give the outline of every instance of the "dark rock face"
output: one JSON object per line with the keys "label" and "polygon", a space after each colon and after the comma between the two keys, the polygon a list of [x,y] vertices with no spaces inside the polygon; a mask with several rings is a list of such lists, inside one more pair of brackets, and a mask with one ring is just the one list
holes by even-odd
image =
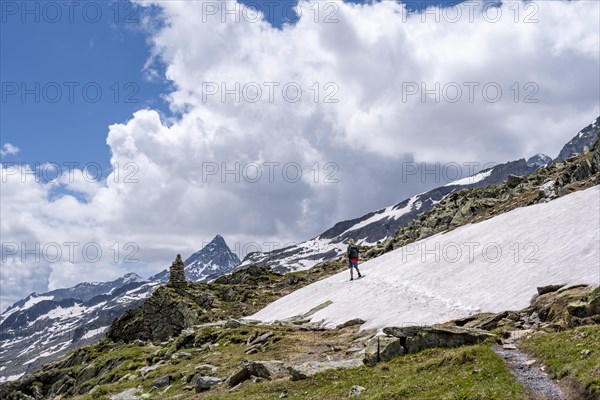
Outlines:
{"label": "dark rock face", "polygon": [[558,284],[556,285],[549,285],[541,287],[537,287],[538,296],[539,295],[541,295],[557,291],[558,290],[565,286],[565,284]]}
{"label": "dark rock face", "polygon": [[365,350],[365,355],[363,361],[366,365],[372,366],[380,362],[386,362],[405,354],[405,350],[399,338],[388,336],[376,336],[367,342]]}
{"label": "dark rock face", "polygon": [[184,329],[189,328],[202,322],[202,315],[211,308],[215,299],[213,295],[198,288],[188,286],[184,288],[177,286],[163,286],[156,290],[153,295],[137,308],[129,310],[122,316],[113,322],[108,330],[107,337],[115,341],[132,341],[138,339],[142,340],[161,341],[167,340],[171,337],[179,335]]}
{"label": "dark rock face", "polygon": [[180,254],[177,254],[175,261],[172,264],[169,271],[169,280],[168,285],[176,287],[185,286],[186,281],[185,276],[184,268],[184,264]]}
{"label": "dark rock face", "polygon": [[167,387],[170,383],[171,381],[171,377],[169,376],[164,376],[160,378],[159,378],[152,383],[151,386],[153,388],[159,389]]}
{"label": "dark rock face", "polygon": [[600,115],[597,119],[583,129],[570,141],[563,147],[555,161],[564,161],[576,154],[581,154],[584,150],[585,147],[591,148],[596,141],[597,136],[600,131]]}
{"label": "dark rock face", "polygon": [[220,383],[223,380],[217,377],[196,375],[192,378],[192,384],[194,385],[196,393],[209,390],[213,386]]}
{"label": "dark rock face", "polygon": [[510,174],[507,179],[506,184],[508,187],[513,188],[517,186],[524,181],[522,177]]}

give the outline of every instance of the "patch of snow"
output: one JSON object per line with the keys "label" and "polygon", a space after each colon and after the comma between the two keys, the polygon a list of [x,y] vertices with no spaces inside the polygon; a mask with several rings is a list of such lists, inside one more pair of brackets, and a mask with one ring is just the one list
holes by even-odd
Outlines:
{"label": "patch of snow", "polygon": [[[414,196],[410,198],[408,203],[404,208],[394,209],[394,206],[389,206],[385,208],[383,212],[378,213],[367,219],[361,222],[354,225],[345,231],[341,236],[345,233],[359,229],[372,223],[383,219],[388,218],[397,219],[411,211],[412,208],[418,196]],[[421,204],[417,207],[420,208]]]}
{"label": "patch of snow", "polygon": [[102,333],[108,329],[109,327],[110,326],[105,326],[103,327],[91,330],[85,333],[81,338],[82,339],[89,339],[94,337]]}
{"label": "patch of snow", "polygon": [[40,358],[47,357],[54,354],[62,351],[66,349],[70,344],[71,343],[67,341],[67,342],[60,343],[56,345],[52,346],[45,351],[39,354],[35,357],[31,359],[24,363],[25,364],[23,365],[32,363],[35,361]]}
{"label": "patch of snow", "polygon": [[552,198],[556,197],[555,190],[555,181],[548,181],[540,186],[540,189],[544,194],[547,198]]}
{"label": "patch of snow", "polygon": [[0,383],[8,382],[17,380],[22,377],[25,373],[21,373],[21,374],[6,376],[7,377],[1,376],[0,377]]}
{"label": "patch of snow", "polygon": [[562,283],[569,285],[576,284],[600,285],[600,220],[589,215],[600,208],[600,185],[570,194],[549,202],[516,209],[485,221],[460,227],[450,232],[433,236],[387,253],[360,265],[364,278],[350,283],[347,270],[298,290],[272,303],[248,318],[269,322],[303,314],[315,307],[328,301],[334,302],[310,317],[312,321],[324,320],[326,324],[339,324],[354,318],[360,318],[366,321],[362,329],[439,323],[468,316],[478,312],[496,312],[521,309],[527,307],[538,286]]}
{"label": "patch of snow", "polygon": [[468,185],[476,183],[481,181],[490,176],[493,170],[494,169],[489,169],[489,170],[482,172],[476,174],[471,176],[454,181],[447,184],[444,186],[467,185]]}

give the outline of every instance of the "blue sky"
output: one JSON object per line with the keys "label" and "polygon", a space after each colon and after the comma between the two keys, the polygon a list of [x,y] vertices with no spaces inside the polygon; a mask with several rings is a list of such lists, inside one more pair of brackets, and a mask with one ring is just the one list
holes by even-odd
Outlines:
{"label": "blue sky", "polygon": [[[2,143],[10,142],[23,150],[10,160],[29,163],[55,162],[102,163],[103,167],[109,164],[109,149],[105,142],[109,124],[126,121],[135,110],[149,106],[157,108],[165,107],[159,95],[168,89],[163,82],[151,82],[143,78],[143,67],[149,51],[144,33],[139,24],[128,20],[125,13],[131,11],[119,3],[121,15],[115,14],[117,8],[108,2],[99,2],[102,14],[97,23],[92,10],[88,11],[89,17],[84,18],[81,10],[75,10],[74,18],[70,21],[65,8],[59,22],[52,22],[55,15],[40,8],[38,22],[35,15],[9,15],[4,3],[1,42],[1,69],[3,90],[1,127]],[[34,94],[26,94],[22,89],[36,91],[39,95],[39,103]],[[38,2],[16,3],[20,8]],[[40,90],[35,90],[37,82]],[[101,94],[95,88],[101,88]]]}
{"label": "blue sky", "polygon": [[[81,6],[73,9],[73,19],[69,15],[69,8],[60,8],[61,17],[57,17],[56,9],[44,7],[43,2],[4,2],[2,6],[2,19],[0,41],[1,53],[2,109],[0,121],[1,144],[8,142],[20,148],[21,152],[16,155],[7,155],[3,161],[31,164],[50,162],[62,165],[73,162],[82,165],[89,163],[100,163],[104,172],[108,171],[110,150],[106,143],[109,124],[126,122],[136,110],[148,107],[170,113],[161,95],[169,92],[169,83],[161,79],[150,80],[144,78],[144,67],[150,50],[140,23],[142,15],[140,9],[125,2],[100,1],[85,9]],[[261,1],[244,1],[254,7],[259,4],[272,25],[279,27],[284,23],[293,23],[296,19],[290,2]],[[437,4],[450,5],[460,3],[455,0],[406,2],[420,7]],[[39,94],[39,103],[34,94],[26,94],[29,89]],[[97,97],[97,87],[103,92]],[[61,91],[60,95],[56,89],[57,85]]]}

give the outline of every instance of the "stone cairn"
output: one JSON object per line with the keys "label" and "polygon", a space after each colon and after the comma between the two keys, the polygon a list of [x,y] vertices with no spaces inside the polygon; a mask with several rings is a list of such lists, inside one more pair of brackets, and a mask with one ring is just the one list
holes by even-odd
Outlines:
{"label": "stone cairn", "polygon": [[181,286],[185,285],[186,281],[185,279],[184,264],[180,254],[178,254],[175,260],[172,264],[170,268],[169,282],[167,283],[171,286]]}

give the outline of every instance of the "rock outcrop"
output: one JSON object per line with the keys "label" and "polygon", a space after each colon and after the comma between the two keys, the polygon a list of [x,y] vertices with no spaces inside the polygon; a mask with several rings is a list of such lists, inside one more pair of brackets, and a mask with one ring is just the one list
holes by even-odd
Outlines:
{"label": "rock outcrop", "polygon": [[113,322],[108,330],[107,337],[114,341],[148,340],[161,342],[178,335],[185,329],[204,322],[203,315],[214,305],[215,297],[212,293],[205,291],[200,287],[190,285],[182,288],[178,282],[176,286],[168,285],[159,288],[139,307],[128,311],[122,316]]}
{"label": "rock outcrop", "polygon": [[405,354],[405,349],[402,345],[400,338],[388,336],[376,336],[368,341],[365,350],[365,355],[363,361],[366,365],[372,366],[380,362],[385,362]]}
{"label": "rock outcrop", "polygon": [[483,330],[471,328],[435,326],[410,326],[398,328],[396,327],[384,328],[383,331],[386,335],[399,338],[400,342],[406,353],[415,353],[422,350],[440,347],[455,347],[479,343],[485,340],[495,338],[495,335]]}

